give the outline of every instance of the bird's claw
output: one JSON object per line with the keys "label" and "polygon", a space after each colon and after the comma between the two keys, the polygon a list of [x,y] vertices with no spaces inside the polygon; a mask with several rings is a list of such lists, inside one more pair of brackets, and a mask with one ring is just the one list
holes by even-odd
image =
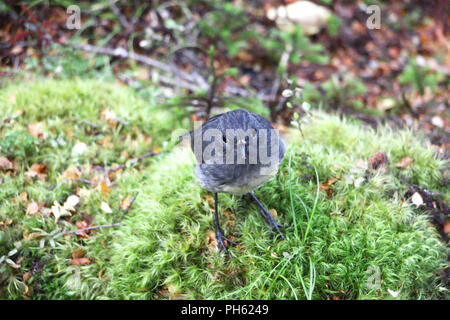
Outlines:
{"label": "bird's claw", "polygon": [[219,250],[224,250],[231,259],[232,256],[225,244],[224,240],[228,242],[226,243],[230,243],[234,245],[237,245],[237,243],[224,236],[221,230],[219,228],[216,232],[217,242]]}

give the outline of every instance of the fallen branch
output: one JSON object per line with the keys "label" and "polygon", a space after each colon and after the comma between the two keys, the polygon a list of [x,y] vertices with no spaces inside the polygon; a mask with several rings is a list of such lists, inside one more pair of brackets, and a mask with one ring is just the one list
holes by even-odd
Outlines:
{"label": "fallen branch", "polygon": [[208,89],[204,81],[199,81],[198,75],[194,76],[190,74],[185,72],[174,66],[169,65],[143,55],[132,52],[129,52],[125,49],[121,47],[115,48],[101,47],[88,44],[75,44],[61,43],[59,44],[70,46],[77,49],[88,52],[103,54],[123,59],[131,59],[146,65],[157,68],[165,72],[172,73],[176,75],[181,77],[185,81],[190,82],[196,84],[199,88],[204,90]]}

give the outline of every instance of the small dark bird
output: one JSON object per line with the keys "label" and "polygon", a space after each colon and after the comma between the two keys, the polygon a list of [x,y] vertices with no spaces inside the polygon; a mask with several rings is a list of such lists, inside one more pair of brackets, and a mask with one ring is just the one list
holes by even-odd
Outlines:
{"label": "small dark bird", "polygon": [[200,126],[189,133],[191,148],[195,155],[197,162],[195,170],[195,176],[201,186],[214,194],[215,208],[214,216],[218,246],[231,256],[224,242],[226,240],[231,243],[236,244],[224,236],[219,224],[218,211],[218,193],[229,193],[237,195],[249,194],[256,203],[260,209],[260,214],[264,217],[271,227],[275,227],[282,239],[286,239],[283,234],[272,216],[255,196],[252,191],[275,177],[285,153],[285,145],[279,134],[266,119],[260,115],[241,109],[214,116]]}

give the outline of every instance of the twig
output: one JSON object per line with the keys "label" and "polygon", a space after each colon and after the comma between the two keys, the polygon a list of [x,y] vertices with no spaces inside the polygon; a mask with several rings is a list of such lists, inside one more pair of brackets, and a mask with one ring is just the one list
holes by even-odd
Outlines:
{"label": "twig", "polygon": [[[60,235],[65,235],[78,234],[82,233],[86,231],[94,230],[104,228],[108,228],[121,226],[124,224],[122,223],[115,223],[113,224],[109,224],[94,226],[87,227],[79,229],[69,231],[60,233]],[[123,211],[122,216],[120,220],[128,213],[136,199],[139,193],[138,191],[131,200],[129,206],[125,209],[123,209]]]}
{"label": "twig", "polygon": [[198,75],[194,76],[183,71],[177,68],[140,54],[128,51],[121,47],[115,48],[101,47],[88,44],[75,44],[61,43],[59,44],[70,46],[77,49],[89,52],[104,54],[123,59],[131,59],[146,65],[157,68],[163,71],[170,73],[175,73],[186,81],[195,83],[202,89],[206,89],[204,83],[198,80]]}
{"label": "twig", "polygon": [[87,179],[71,179],[77,182],[79,182],[95,186],[99,185],[98,184],[97,182],[94,182]]}
{"label": "twig", "polygon": [[[160,83],[161,83],[172,86],[176,86],[196,92],[199,88],[199,87],[187,81],[180,79],[176,80],[171,77],[163,75],[159,75],[158,79]],[[126,75],[122,74],[118,74],[118,76],[119,80],[131,86],[137,86],[139,82]]]}
{"label": "twig", "polygon": [[117,17],[120,23],[123,27],[123,28],[127,30],[130,28],[130,24],[126,18],[121,12],[119,8],[116,6],[115,1],[109,0],[109,4],[112,10]]}
{"label": "twig", "polygon": [[[277,94],[284,76],[286,73],[288,67],[289,61],[290,56],[292,51],[293,50],[291,45],[287,44],[285,49],[280,58],[279,64],[278,65],[277,76],[275,80],[271,89],[271,94],[274,100],[277,98]],[[284,71],[280,75],[280,70]]]}
{"label": "twig", "polygon": [[[138,157],[134,158],[130,160],[129,161],[130,164],[134,164],[146,158],[152,157],[156,155],[158,155],[161,153],[155,153],[151,151],[148,152]],[[124,165],[119,165],[118,167],[107,170],[107,175],[108,175],[115,172],[125,168],[127,167],[127,164],[122,164]]]}
{"label": "twig", "polygon": [[103,228],[107,228],[121,226],[124,224],[122,223],[117,223],[113,224],[108,224],[95,226],[87,227],[80,229],[63,232],[62,235],[66,235],[77,234],[87,231],[99,229]]}

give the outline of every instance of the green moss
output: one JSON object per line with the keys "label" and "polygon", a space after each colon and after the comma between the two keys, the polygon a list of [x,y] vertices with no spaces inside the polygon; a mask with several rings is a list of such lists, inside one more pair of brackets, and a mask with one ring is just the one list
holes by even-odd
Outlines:
{"label": "green moss", "polygon": [[[235,258],[228,259],[208,242],[214,229],[209,194],[198,186],[193,176],[194,158],[189,150],[162,143],[170,140],[174,128],[189,128],[181,109],[162,110],[156,105],[143,100],[127,87],[90,80],[66,80],[10,85],[0,91],[0,120],[9,119],[0,125],[0,140],[14,132],[26,131],[28,124],[41,121],[46,135],[25,158],[18,154],[8,155],[17,166],[16,175],[0,172],[0,221],[12,220],[12,224],[0,226],[0,257],[18,249],[10,258],[21,265],[17,270],[5,262],[0,264],[0,297],[19,298],[25,295],[32,298],[141,299],[175,298],[288,299],[381,299],[392,298],[387,289],[399,292],[399,298],[439,298],[448,295],[437,274],[445,265],[447,249],[432,226],[426,213],[414,209],[410,202],[401,200],[406,190],[405,180],[442,193],[448,198],[448,191],[441,179],[446,164],[437,158],[424,139],[409,131],[393,131],[385,127],[375,131],[338,117],[315,112],[310,123],[303,127],[304,138],[296,131],[291,131],[288,138],[289,146],[283,166],[275,180],[254,192],[266,206],[278,212],[278,223],[289,226],[285,229],[286,241],[278,241],[258,213],[256,205],[247,198],[220,194],[220,218],[225,234],[233,237],[241,245],[230,249]],[[161,147],[165,153],[125,170],[114,180],[115,185],[106,196],[96,187],[65,179],[63,173],[72,163],[81,168],[125,163],[129,157],[137,156],[154,147]],[[17,198],[21,192],[26,191],[29,198],[49,208],[55,200],[61,203],[70,195],[78,192],[83,186],[91,193],[82,197],[77,213],[55,223],[53,217],[40,214],[26,215],[26,203]],[[99,229],[86,239],[55,237],[55,230],[72,230],[76,222],[91,216],[93,226],[121,222],[122,213],[117,208],[122,197],[136,194],[137,198],[120,227]],[[365,174],[359,166],[377,151],[385,151],[390,159],[389,172]],[[45,181],[31,181],[23,175],[32,163],[47,163],[49,173]],[[74,251],[81,248],[92,263],[81,267],[68,264]],[[122,121],[112,127],[100,116],[104,109],[111,109]],[[74,158],[71,151],[77,142],[87,143],[88,153]],[[394,166],[406,155],[414,160],[409,167],[401,169]],[[321,185],[331,178],[337,179],[327,191],[318,191],[317,177]],[[107,215],[99,208],[102,201],[108,202],[114,211]],[[365,178],[358,187],[346,183],[346,178]],[[380,288],[367,285],[375,279],[379,271]],[[89,179],[102,173],[84,172],[82,178]],[[38,239],[26,238],[32,232],[40,234]],[[28,271],[33,271],[28,282],[23,279]],[[21,115],[14,112],[20,109],[24,111]],[[95,128],[85,122],[97,124]]]}
{"label": "green moss", "polygon": [[[84,270],[90,270],[89,279],[95,279],[109,257],[101,244],[111,240],[108,229],[89,240],[80,240],[73,236],[68,239],[54,236],[60,231],[74,229],[75,223],[89,216],[94,224],[114,223],[121,219],[119,215],[107,215],[100,210],[100,202],[107,201],[116,213],[121,196],[134,195],[130,192],[120,194],[115,187],[108,196],[103,198],[99,188],[65,178],[64,173],[70,166],[77,166],[82,173],[79,179],[102,179],[104,172],[92,170],[92,166],[109,167],[126,163],[127,159],[142,155],[149,150],[158,149],[167,150],[165,141],[169,142],[173,128],[187,127],[188,122],[182,119],[182,114],[160,109],[155,103],[150,103],[140,98],[129,88],[109,82],[82,79],[68,80],[52,80],[38,79],[37,81],[9,84],[0,91],[0,156],[8,157],[15,165],[15,172],[0,172],[0,218],[1,226],[0,258],[7,257],[11,250],[17,249],[17,253],[9,257],[14,262],[20,262],[20,269],[15,269],[4,261],[0,266],[0,297],[23,297],[24,292],[34,298],[52,298],[92,297],[100,285],[77,281],[78,275],[84,276]],[[55,200],[63,204],[69,195],[78,193],[83,187],[92,192],[89,197],[82,198],[77,214],[55,223],[54,217],[39,213],[32,215],[26,215],[28,202],[35,201],[43,208],[51,208]],[[82,268],[68,265],[74,248],[83,248],[86,255],[96,263]],[[48,171],[45,181],[27,178],[25,174],[33,164],[44,163]],[[29,124],[38,124],[42,138],[34,138],[28,131]],[[88,150],[82,155],[74,156],[74,147],[83,142]],[[107,110],[115,114],[111,124],[102,115]],[[22,278],[29,270],[33,275],[27,284]],[[24,191],[29,199],[25,202],[18,197]],[[137,177],[139,164],[136,169],[129,169]],[[149,166],[153,160],[145,160],[144,165]],[[31,233],[37,237],[28,238]]]}
{"label": "green moss", "polygon": [[[426,187],[444,190],[440,178],[444,163],[436,159],[429,146],[422,145],[410,131],[393,132],[386,128],[376,132],[329,115],[317,114],[311,124],[304,129],[305,140],[295,131],[288,151],[291,156],[291,168],[287,158],[276,180],[259,189],[256,193],[268,207],[277,209],[280,223],[291,225],[286,230],[287,241],[271,240],[273,236],[249,199],[220,195],[222,214],[226,209],[233,214],[221,218],[226,234],[234,236],[241,245],[240,250],[231,249],[235,257],[231,261],[209,249],[206,236],[213,228],[212,212],[207,200],[200,196],[208,193],[198,188],[192,173],[193,163],[189,150],[178,150],[169,155],[152,169],[155,173],[149,176],[141,186],[143,196],[136,204],[136,208],[123,227],[115,232],[117,239],[113,246],[111,281],[107,296],[121,298],[144,299],[161,297],[157,290],[166,287],[173,289],[169,296],[174,298],[178,295],[189,298],[275,299],[312,298],[316,299],[337,298],[366,299],[392,298],[387,289],[399,292],[399,298],[429,298],[438,296],[446,291],[434,273],[445,265],[446,250],[425,214],[416,214],[411,205],[400,200],[404,186],[399,185],[398,176],[410,177],[414,182]],[[316,167],[322,184],[332,177],[343,177],[356,167],[358,159],[366,160],[377,151],[386,151],[391,161],[391,173],[373,175],[360,186],[349,185],[341,178],[332,187],[332,197],[321,191],[313,214],[316,184],[314,180],[301,178],[314,173],[302,159]],[[406,154],[415,160],[413,165],[401,172],[393,166]],[[370,288],[367,284],[376,269],[380,272],[380,288]],[[309,233],[305,236],[309,219],[299,199],[303,199],[311,218]],[[315,273],[314,290],[308,297],[311,271]],[[161,188],[155,188],[163,179],[165,183]]]}

